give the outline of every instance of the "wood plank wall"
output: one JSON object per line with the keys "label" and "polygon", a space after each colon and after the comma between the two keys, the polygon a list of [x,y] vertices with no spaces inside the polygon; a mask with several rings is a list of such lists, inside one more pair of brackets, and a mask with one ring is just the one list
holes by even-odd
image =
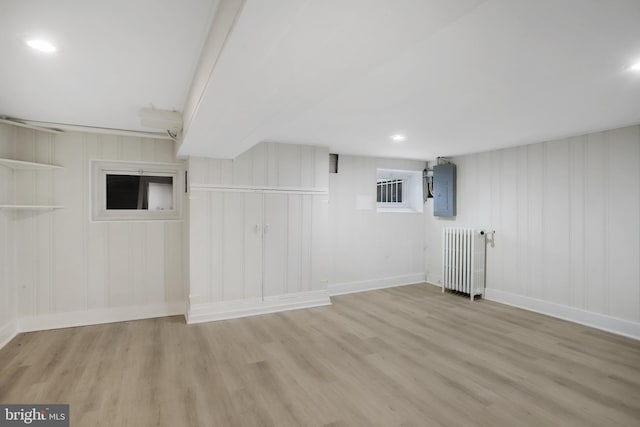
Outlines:
{"label": "wood plank wall", "polygon": [[26,129],[18,129],[14,155],[16,159],[61,165],[66,169],[49,171],[18,171],[14,172],[15,199],[17,203],[64,205],[64,209],[52,211],[14,211],[15,253],[16,263],[17,315],[26,324],[38,327],[53,315],[130,307],[154,306],[160,308],[167,304],[184,301],[184,287],[186,274],[184,248],[185,222],[90,222],[90,159],[101,159],[168,162],[176,162],[172,141],[71,132],[57,135]]}
{"label": "wood plank wall", "polygon": [[458,217],[454,220],[440,220],[432,216],[432,205],[426,206],[427,276],[434,283],[440,279],[441,257],[439,240],[443,226],[459,224],[481,226],[497,230],[495,245],[488,248],[487,288],[636,322],[640,321],[640,126],[627,127],[554,141],[453,158],[458,167]]}

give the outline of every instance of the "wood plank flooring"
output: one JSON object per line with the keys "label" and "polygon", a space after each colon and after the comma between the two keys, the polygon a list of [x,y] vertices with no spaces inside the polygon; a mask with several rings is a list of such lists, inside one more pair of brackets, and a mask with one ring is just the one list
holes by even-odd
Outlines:
{"label": "wood plank flooring", "polygon": [[414,285],[332,298],[333,306],[188,326],[180,316],[22,334],[0,351],[0,403],[71,403],[71,426],[537,426],[640,426],[640,342],[488,301],[469,302],[466,298],[441,294],[438,288],[427,285]]}

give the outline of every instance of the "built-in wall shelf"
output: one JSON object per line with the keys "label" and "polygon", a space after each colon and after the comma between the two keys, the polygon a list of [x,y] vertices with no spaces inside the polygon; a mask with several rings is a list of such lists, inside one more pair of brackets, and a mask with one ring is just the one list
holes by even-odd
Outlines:
{"label": "built-in wall shelf", "polygon": [[48,164],[30,162],[10,159],[0,158],[0,165],[3,166],[18,170],[44,170],[61,169],[65,169],[61,166]]}
{"label": "built-in wall shelf", "polygon": [[56,205],[0,205],[0,209],[4,209],[25,210],[47,210],[62,209],[63,207],[64,206]]}
{"label": "built-in wall shelf", "polygon": [[[59,169],[65,169],[61,166],[48,164],[1,158],[0,159],[0,166],[4,166],[15,170],[34,171],[52,170]],[[62,209],[64,206],[56,205],[28,204],[0,204],[0,209],[23,210],[49,210]]]}

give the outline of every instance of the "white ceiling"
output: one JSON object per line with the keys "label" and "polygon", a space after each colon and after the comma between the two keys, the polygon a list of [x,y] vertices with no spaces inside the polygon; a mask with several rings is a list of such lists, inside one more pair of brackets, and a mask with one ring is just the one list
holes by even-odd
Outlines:
{"label": "white ceiling", "polygon": [[[196,93],[197,110],[189,119],[180,154],[231,158],[264,140],[329,146],[336,153],[426,159],[541,141],[640,122],[640,74],[627,70],[634,61],[640,61],[640,0],[247,0],[238,18],[229,22],[232,32],[224,38],[221,53],[201,75],[210,77],[202,94]],[[240,4],[242,0],[115,0],[103,1],[71,0],[0,0],[0,114],[32,120],[143,131],[138,114],[139,107],[183,110],[199,58],[220,1]],[[50,56],[28,49],[23,40],[33,37],[48,37],[61,49]],[[396,144],[388,136],[405,132],[407,140]]]}
{"label": "white ceiling", "polygon": [[[180,154],[232,158],[262,140],[328,145],[333,152],[379,156],[429,159],[439,155],[455,155],[551,139],[640,122],[640,73],[632,73],[627,68],[640,58],[640,0],[298,0],[247,0],[220,57],[181,147]],[[406,142],[394,143],[388,137],[396,133],[406,133]]]}
{"label": "white ceiling", "polygon": [[[138,108],[153,106],[160,109],[182,110],[190,83],[217,4],[217,0],[124,0],[90,1],[86,0],[0,0],[0,115],[40,121],[132,130],[155,130],[141,127]],[[25,46],[25,39],[42,37],[52,40],[59,49],[55,54],[42,54]]]}

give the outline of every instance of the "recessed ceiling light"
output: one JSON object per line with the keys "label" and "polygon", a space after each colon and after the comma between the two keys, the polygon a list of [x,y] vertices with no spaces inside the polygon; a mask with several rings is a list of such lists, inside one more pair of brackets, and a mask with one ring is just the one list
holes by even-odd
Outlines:
{"label": "recessed ceiling light", "polygon": [[26,44],[32,48],[42,52],[46,52],[48,53],[55,52],[57,49],[52,43],[46,40],[38,39],[34,39],[32,40],[28,40],[27,39]]}
{"label": "recessed ceiling light", "polygon": [[402,134],[394,134],[393,136],[392,134],[390,138],[395,142],[400,142],[405,140],[406,138],[406,136]]}
{"label": "recessed ceiling light", "polygon": [[629,68],[632,71],[640,72],[640,61],[639,61],[635,63]]}

